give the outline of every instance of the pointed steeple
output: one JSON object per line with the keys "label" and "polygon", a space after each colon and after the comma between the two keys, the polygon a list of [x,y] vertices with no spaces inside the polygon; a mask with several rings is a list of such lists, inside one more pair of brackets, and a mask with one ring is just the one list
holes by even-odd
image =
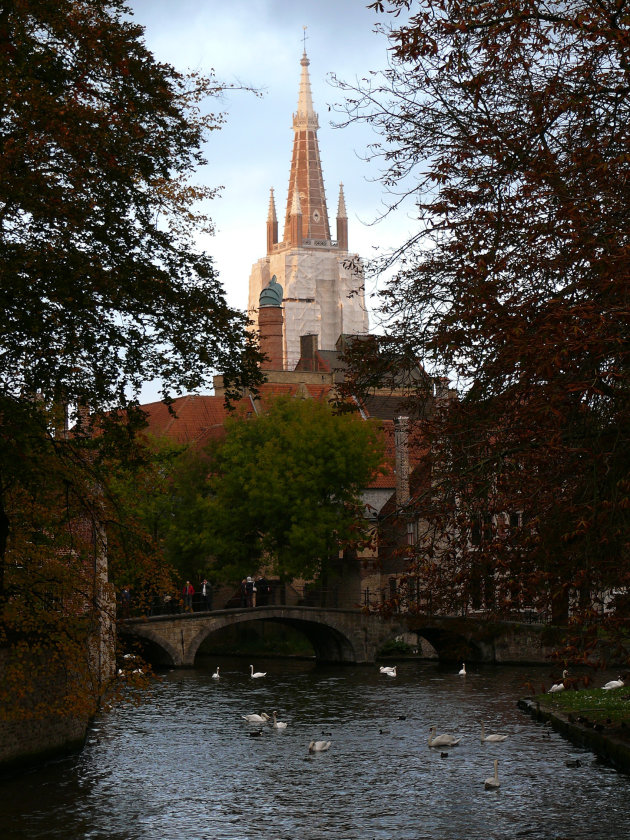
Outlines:
{"label": "pointed steeple", "polygon": [[295,193],[299,193],[298,200],[301,204],[302,220],[302,238],[330,242],[330,231],[317,135],[319,126],[318,119],[313,106],[308,68],[310,63],[305,51],[301,60],[301,75],[297,110],[293,117],[294,140],[285,219],[284,240],[288,245],[296,245],[291,236],[291,218],[294,212]]}
{"label": "pointed steeple", "polygon": [[344,251],[348,251],[348,223],[347,214],[343,189],[343,184],[340,183],[339,197],[338,204],[336,225],[337,227],[337,242],[339,250]]}
{"label": "pointed steeple", "polygon": [[270,195],[268,213],[267,222],[277,222],[277,218],[276,211],[274,195],[274,189],[270,187]]}
{"label": "pointed steeple", "polygon": [[267,254],[271,253],[274,245],[276,245],[278,241],[278,222],[276,212],[273,187],[271,188],[267,221]]}
{"label": "pointed steeple", "polygon": [[304,50],[301,62],[302,68],[299,91],[297,112],[293,116],[293,126],[294,130],[303,128],[307,128],[316,131],[319,129],[318,117],[314,110],[311,91],[310,80],[308,69],[310,62]]}
{"label": "pointed steeple", "polygon": [[338,205],[337,218],[343,219],[347,219],[347,214],[345,202],[345,198],[343,188],[343,183],[340,183]]}

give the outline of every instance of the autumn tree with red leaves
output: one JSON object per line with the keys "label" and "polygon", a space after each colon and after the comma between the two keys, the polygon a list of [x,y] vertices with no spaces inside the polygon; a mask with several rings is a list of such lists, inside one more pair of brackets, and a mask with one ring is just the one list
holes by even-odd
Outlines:
{"label": "autumn tree with red leaves", "polygon": [[[452,0],[392,0],[370,4],[384,15],[383,29],[391,44],[390,66],[356,87],[345,85],[348,121],[368,121],[382,137],[371,151],[381,165],[394,207],[413,205],[417,231],[389,260],[398,260],[395,277],[382,292],[386,332],[378,343],[379,363],[419,357],[432,372],[455,380],[462,398],[445,404],[426,433],[431,439],[432,489],[415,500],[426,524],[425,541],[412,560],[444,608],[506,610],[531,606],[553,613],[555,621],[587,622],[615,603],[619,621],[628,617],[630,484],[629,290],[630,239],[630,5],[624,0],[580,0],[569,4],[552,0],[491,0],[476,4]],[[373,359],[355,359],[356,385],[372,386]]]}
{"label": "autumn tree with red leaves", "polygon": [[[228,306],[210,257],[197,249],[196,235],[212,228],[204,207],[214,190],[194,184],[193,172],[203,161],[202,144],[223,119],[205,104],[224,89],[213,77],[183,76],[167,64],[158,63],[143,43],[143,31],[121,0],[14,0],[0,7],[0,610],[0,653],[12,656],[19,666],[25,651],[42,652],[71,663],[74,676],[82,672],[74,653],[87,636],[76,605],[96,607],[88,584],[102,545],[102,528],[115,509],[108,506],[107,478],[113,461],[130,468],[144,457],[133,444],[141,420],[134,411],[142,382],[161,379],[165,396],[209,385],[214,371],[220,368],[232,392],[258,381],[258,354],[248,334],[246,316]],[[67,433],[67,413],[71,422],[81,420],[82,433]],[[87,424],[87,411],[99,430],[96,438]]]}

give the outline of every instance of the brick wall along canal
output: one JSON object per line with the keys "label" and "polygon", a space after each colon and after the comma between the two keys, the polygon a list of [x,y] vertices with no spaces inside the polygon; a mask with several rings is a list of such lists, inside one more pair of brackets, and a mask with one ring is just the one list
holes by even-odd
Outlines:
{"label": "brick wall along canal", "polygon": [[[255,661],[255,669],[268,672],[262,680],[249,678],[249,661],[221,659],[193,670],[168,672],[144,706],[120,708],[94,722],[83,753],[0,783],[0,836],[5,840],[171,840],[263,840],[289,839],[384,840],[527,838],[534,840],[557,838],[620,838],[630,836],[630,776],[615,771],[524,714],[515,706],[527,679],[549,682],[550,668],[469,668],[466,678],[435,664],[412,662],[399,666],[395,680],[379,673],[378,666],[318,668],[307,662]],[[261,735],[240,716],[275,709],[288,726],[280,732],[265,724]],[[458,747],[430,750],[427,741],[432,726],[463,738]],[[487,731],[510,735],[502,744],[480,744],[481,720]],[[307,747],[312,738],[332,741],[329,751],[311,756]],[[486,792],[483,780],[491,776],[497,758],[501,789]],[[221,679],[211,678],[218,663]]]}

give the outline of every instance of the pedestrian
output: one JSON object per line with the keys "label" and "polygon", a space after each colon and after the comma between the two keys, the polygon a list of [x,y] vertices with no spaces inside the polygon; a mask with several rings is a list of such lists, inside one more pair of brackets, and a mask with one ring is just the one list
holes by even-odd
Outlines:
{"label": "pedestrian", "polygon": [[126,585],[123,589],[121,593],[121,599],[122,615],[123,619],[129,618],[130,614],[130,603],[131,599],[130,586]]}
{"label": "pedestrian", "polygon": [[256,590],[256,602],[260,607],[268,604],[269,589],[270,589],[268,582],[263,575],[260,578],[256,580],[255,586]]}
{"label": "pedestrian", "polygon": [[240,593],[240,603],[242,608],[245,608],[247,605],[247,591],[246,589],[247,579],[243,578],[241,582]]}
{"label": "pedestrian", "polygon": [[246,593],[246,606],[250,608],[255,606],[255,587],[254,582],[251,576],[247,576],[245,587]]}
{"label": "pedestrian", "polygon": [[213,593],[212,588],[212,584],[208,580],[204,578],[201,585],[202,609],[208,611],[212,611],[212,597]]}
{"label": "pedestrian", "polygon": [[194,588],[188,579],[183,588],[182,593],[184,602],[184,606],[186,610],[192,611],[192,600],[194,593]]}

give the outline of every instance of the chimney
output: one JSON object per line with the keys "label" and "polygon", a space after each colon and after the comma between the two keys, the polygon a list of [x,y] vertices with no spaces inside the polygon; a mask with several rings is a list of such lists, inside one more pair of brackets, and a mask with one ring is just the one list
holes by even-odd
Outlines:
{"label": "chimney", "polygon": [[308,370],[312,371],[316,370],[317,364],[318,338],[318,334],[307,334],[300,336],[300,359],[302,368]]}
{"label": "chimney", "polygon": [[398,508],[404,507],[410,499],[409,475],[409,448],[408,444],[409,418],[404,416],[394,418],[395,471],[396,469],[396,504]]}

